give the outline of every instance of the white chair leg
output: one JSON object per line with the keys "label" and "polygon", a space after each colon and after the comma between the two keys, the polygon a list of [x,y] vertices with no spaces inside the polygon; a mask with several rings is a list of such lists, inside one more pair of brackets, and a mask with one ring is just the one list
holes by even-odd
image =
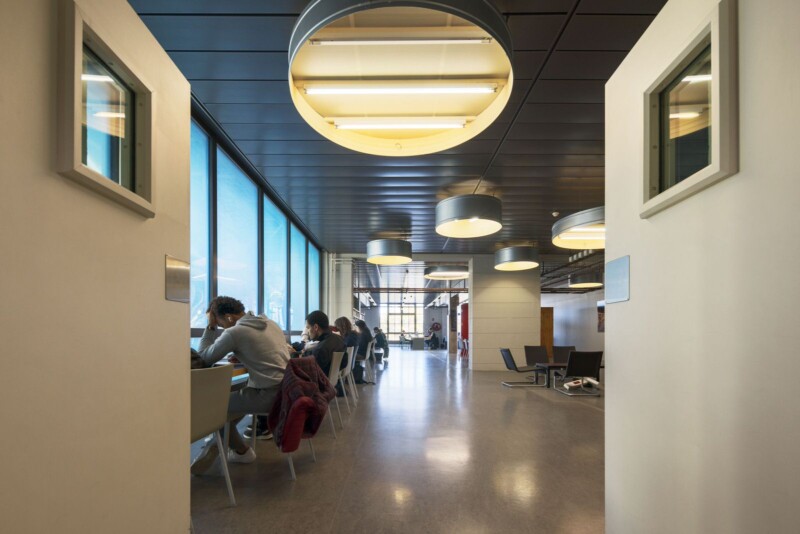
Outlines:
{"label": "white chair leg", "polygon": [[291,475],[292,480],[296,480],[296,475],[291,454],[288,454],[287,457]]}
{"label": "white chair leg", "polygon": [[215,434],[217,446],[220,453],[220,458],[227,487],[230,502],[232,506],[236,506],[236,502],[229,473],[227,461],[227,454],[224,452],[222,436],[218,430]]}
{"label": "white chair leg", "polygon": [[335,424],[333,419],[333,415],[330,409],[328,409],[328,414],[331,424],[332,431],[333,433],[334,439],[338,439],[336,433],[335,428]]}
{"label": "white chair leg", "polygon": [[314,448],[313,445],[312,439],[308,439],[308,441],[312,457],[313,461],[316,463],[317,461]]}
{"label": "white chair leg", "polygon": [[343,429],[344,427],[343,421],[339,404],[338,399],[337,397],[334,397],[335,403],[340,421],[341,428]]}
{"label": "white chair leg", "polygon": [[356,386],[354,378],[352,373],[351,372],[348,376],[349,382],[351,389],[352,394],[354,401],[354,406],[357,406],[359,398],[358,392]]}
{"label": "white chair leg", "polygon": [[340,377],[340,381],[339,381],[342,387],[343,394],[346,404],[347,409],[349,414],[352,414],[352,411],[351,411],[347,393],[347,385],[346,376],[344,377]]}

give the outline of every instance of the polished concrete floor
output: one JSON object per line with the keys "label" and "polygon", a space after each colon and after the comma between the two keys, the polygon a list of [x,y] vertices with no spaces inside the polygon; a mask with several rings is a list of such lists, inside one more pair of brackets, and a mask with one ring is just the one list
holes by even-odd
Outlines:
{"label": "polished concrete floor", "polygon": [[511,389],[500,386],[501,380],[521,380],[522,374],[485,372],[473,373],[443,351],[414,351],[393,349],[386,368],[378,371],[378,385],[360,386],[361,402],[349,417],[342,401],[345,426],[335,441],[327,420],[314,440],[318,463],[313,463],[305,443],[294,455],[297,481],[292,482],[286,460],[271,441],[258,441],[255,464],[230,466],[238,507],[230,507],[222,477],[192,477],[192,515],[196,533],[450,533],[503,533],[507,532],[602,533],[604,521],[604,418],[602,398],[571,398],[543,388]]}

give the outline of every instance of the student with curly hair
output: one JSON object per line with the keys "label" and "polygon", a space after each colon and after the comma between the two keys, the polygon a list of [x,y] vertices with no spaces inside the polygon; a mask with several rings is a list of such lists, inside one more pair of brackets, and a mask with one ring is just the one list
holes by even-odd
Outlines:
{"label": "student with curly hair", "polygon": [[[208,324],[203,335],[197,352],[207,365],[211,365],[230,353],[245,366],[249,374],[249,379],[245,388],[230,394],[229,407],[230,432],[228,462],[251,463],[256,459],[255,451],[246,444],[236,429],[236,424],[248,413],[268,413],[278,393],[289,358],[285,336],[279,325],[263,315],[255,316],[250,312],[246,313],[242,302],[230,297],[220,296],[212,300],[207,311]],[[191,467],[193,474],[201,474],[209,469],[219,453],[212,440]],[[218,327],[223,331],[218,335]]]}

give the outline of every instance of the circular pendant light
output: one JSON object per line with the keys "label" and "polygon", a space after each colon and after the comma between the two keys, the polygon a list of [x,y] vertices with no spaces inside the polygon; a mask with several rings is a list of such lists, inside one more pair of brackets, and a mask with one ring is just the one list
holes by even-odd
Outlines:
{"label": "circular pendant light", "polygon": [[574,275],[569,275],[568,287],[574,289],[579,289],[598,288],[603,287],[603,278],[601,273],[597,272],[591,272]]}
{"label": "circular pendant light", "polygon": [[457,238],[474,238],[494,234],[502,228],[502,204],[499,198],[487,195],[458,195],[440,201],[436,207],[436,232],[442,236]]}
{"label": "circular pendant light", "polygon": [[553,224],[552,229],[552,243],[558,247],[570,249],[597,250],[605,248],[605,218],[604,207],[602,206],[582,211],[565,217]]}
{"label": "circular pendant light", "polygon": [[428,267],[424,270],[424,278],[431,280],[456,280],[467,279],[469,276],[469,271],[467,265],[439,265]]}
{"label": "circular pendant light", "polygon": [[412,246],[409,241],[394,239],[379,239],[367,242],[367,262],[380,265],[401,265],[412,261]]}
{"label": "circular pendant light", "polygon": [[511,35],[502,15],[489,0],[312,0],[298,18],[290,38],[288,83],[292,100],[300,115],[314,130],[335,143],[359,152],[387,156],[411,156],[438,152],[458,145],[474,137],[494,122],[509,101],[513,84],[512,49]]}
{"label": "circular pendant light", "polygon": [[495,269],[503,271],[517,271],[533,269],[540,265],[537,251],[531,246],[512,246],[503,248],[495,252]]}

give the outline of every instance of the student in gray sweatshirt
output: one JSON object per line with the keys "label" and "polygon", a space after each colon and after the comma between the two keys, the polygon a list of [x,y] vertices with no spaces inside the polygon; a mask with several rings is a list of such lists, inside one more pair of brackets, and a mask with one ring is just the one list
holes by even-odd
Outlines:
{"label": "student in gray sweatshirt", "polygon": [[[228,462],[251,463],[256,459],[255,451],[245,443],[236,428],[236,424],[247,414],[269,412],[278,393],[289,358],[288,348],[283,332],[278,324],[263,315],[255,316],[251,312],[245,313],[243,304],[234,298],[221,296],[211,301],[207,314],[208,323],[200,342],[198,353],[207,365],[211,365],[230,353],[245,366],[249,374],[249,379],[246,387],[231,394],[228,411],[231,423],[230,430]],[[192,465],[192,472],[200,475],[212,465],[218,453],[216,446],[212,440]],[[219,326],[224,330],[217,337]]]}

